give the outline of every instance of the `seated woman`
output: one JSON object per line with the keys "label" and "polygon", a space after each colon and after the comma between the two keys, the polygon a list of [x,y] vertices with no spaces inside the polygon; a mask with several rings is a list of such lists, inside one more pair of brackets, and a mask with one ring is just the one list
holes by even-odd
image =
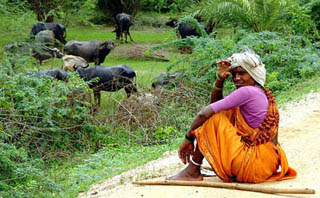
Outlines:
{"label": "seated woman", "polygon": [[[186,168],[176,175],[167,179],[172,180],[203,180],[200,169],[204,156],[218,177],[225,182],[230,182],[235,181],[239,182],[256,183],[294,178],[297,174],[295,170],[289,167],[286,156],[277,139],[278,135],[279,115],[274,96],[271,91],[264,87],[266,76],[266,71],[264,65],[261,61],[259,56],[252,51],[247,51],[243,53],[236,53],[226,60],[218,61],[219,67],[217,73],[217,78],[211,96],[211,104],[202,109],[195,118],[179,149],[179,157],[184,164],[189,163]],[[224,81],[230,74],[237,89],[225,98],[222,98],[222,91]],[[197,144],[194,149],[194,140],[197,139]]]}

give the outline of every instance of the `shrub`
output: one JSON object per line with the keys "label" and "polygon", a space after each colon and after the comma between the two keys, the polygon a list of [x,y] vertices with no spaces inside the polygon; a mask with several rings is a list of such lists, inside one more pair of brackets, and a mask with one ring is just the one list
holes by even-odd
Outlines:
{"label": "shrub", "polygon": [[[49,191],[48,193],[42,192],[38,192],[37,195],[39,197],[53,197],[50,191],[58,190],[58,186],[51,180],[44,178],[44,172],[38,167],[40,160],[31,160],[28,156],[26,151],[22,148],[17,149],[15,146],[0,142],[0,197],[13,198],[30,198],[34,197],[35,189],[42,189],[44,186]],[[0,129],[0,133],[2,134],[5,132]]]}
{"label": "shrub", "polygon": [[8,62],[3,61],[2,68],[0,72],[0,113],[0,122],[5,133],[1,138],[5,142],[20,147],[24,147],[29,153],[48,158],[53,155],[60,155],[67,154],[76,150],[82,150],[90,147],[93,142],[89,143],[91,138],[95,138],[93,131],[95,127],[92,123],[92,117],[90,111],[90,103],[83,98],[85,93],[90,93],[86,83],[76,75],[69,75],[68,83],[62,82],[45,76],[38,78],[24,74],[25,66],[19,63],[12,65]]}
{"label": "shrub", "polygon": [[141,8],[146,11],[168,12],[179,12],[183,11],[184,8],[191,3],[193,3],[196,1],[192,0],[142,0],[141,3]]}
{"label": "shrub", "polygon": [[[215,75],[217,68],[215,62],[219,60],[224,59],[241,50],[246,47],[253,49],[262,59],[268,72],[268,76],[272,77],[274,81],[267,81],[266,86],[276,93],[291,86],[305,78],[309,78],[318,73],[320,64],[319,51],[309,40],[302,36],[287,35],[283,36],[281,34],[273,32],[249,33],[241,30],[233,39],[215,40],[209,37],[195,38],[188,38],[194,44],[193,54],[175,63],[168,68],[171,69],[180,64],[185,65],[184,82],[186,86],[195,88],[198,92],[199,96],[209,95],[214,81],[216,77]],[[182,41],[176,41],[153,48],[158,49],[162,47],[177,46]],[[227,89],[227,93],[234,88],[231,82],[227,81],[225,85]]]}

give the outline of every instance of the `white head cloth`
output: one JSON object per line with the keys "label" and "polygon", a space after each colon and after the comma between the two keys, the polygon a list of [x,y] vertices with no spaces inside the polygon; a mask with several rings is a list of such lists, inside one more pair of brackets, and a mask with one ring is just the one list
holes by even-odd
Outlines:
{"label": "white head cloth", "polygon": [[246,70],[255,81],[263,87],[266,79],[266,71],[265,66],[262,62],[260,58],[255,52],[251,50],[252,51],[248,51],[241,53],[235,53],[230,57],[228,59],[231,63],[232,70],[236,67],[240,66]]}

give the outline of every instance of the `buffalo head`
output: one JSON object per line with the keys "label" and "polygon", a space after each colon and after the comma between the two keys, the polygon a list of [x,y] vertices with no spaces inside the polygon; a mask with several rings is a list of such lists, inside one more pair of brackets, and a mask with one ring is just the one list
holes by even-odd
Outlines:
{"label": "buffalo head", "polygon": [[58,58],[62,58],[63,57],[63,53],[58,49],[57,48],[53,48],[52,51],[53,57]]}
{"label": "buffalo head", "polygon": [[111,41],[107,41],[102,43],[101,43],[99,47],[99,49],[103,51],[106,50],[111,50],[115,48],[115,46],[113,42]]}

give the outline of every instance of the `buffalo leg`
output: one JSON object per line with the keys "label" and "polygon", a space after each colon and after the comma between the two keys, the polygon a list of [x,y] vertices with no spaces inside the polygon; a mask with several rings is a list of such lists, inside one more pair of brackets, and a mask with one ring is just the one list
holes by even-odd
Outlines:
{"label": "buffalo leg", "polygon": [[120,35],[120,43],[123,43],[123,32],[121,32]]}
{"label": "buffalo leg", "polygon": [[133,40],[129,31],[128,29],[128,34],[131,41],[133,41]]}
{"label": "buffalo leg", "polygon": [[94,97],[95,105],[99,107],[101,102],[101,95],[100,91],[94,91]]}
{"label": "buffalo leg", "polygon": [[95,66],[98,65],[100,65],[100,61],[98,56],[97,58],[94,59]]}
{"label": "buffalo leg", "polygon": [[128,33],[126,31],[125,33],[125,43],[127,43],[127,37]]}
{"label": "buffalo leg", "polygon": [[136,87],[133,83],[125,87],[125,90],[127,98],[129,98],[130,97],[132,93],[137,93],[138,92]]}

